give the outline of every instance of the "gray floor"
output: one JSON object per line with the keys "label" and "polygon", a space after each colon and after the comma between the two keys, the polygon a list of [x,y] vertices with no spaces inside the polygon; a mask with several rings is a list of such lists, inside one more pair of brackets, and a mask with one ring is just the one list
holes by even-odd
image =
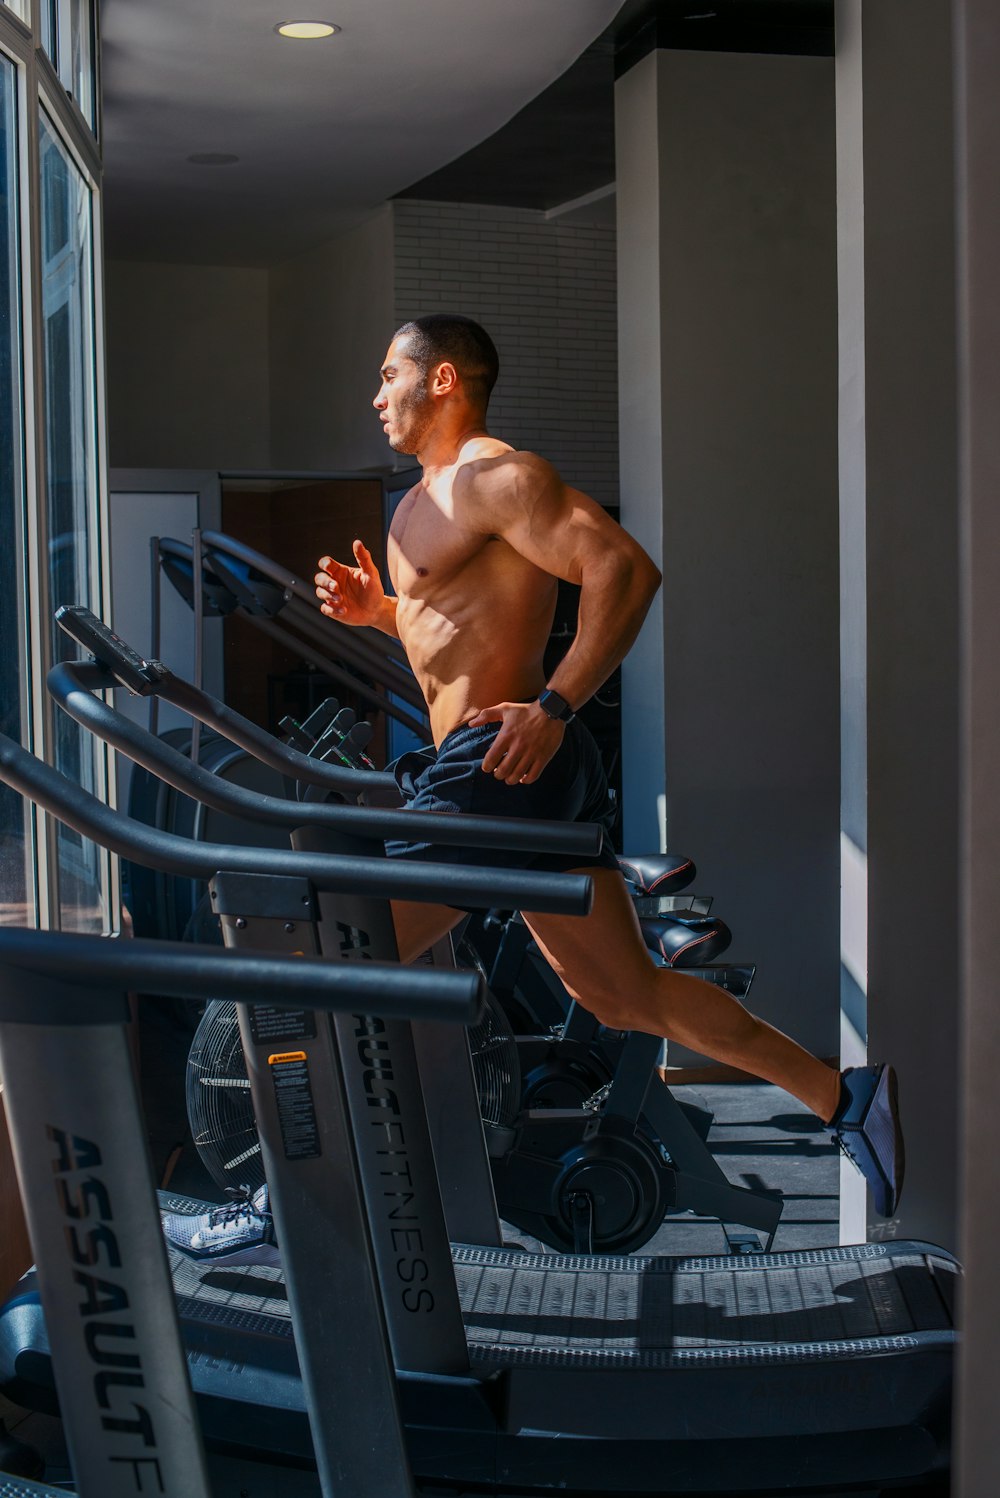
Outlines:
{"label": "gray floor", "polygon": [[[674,1090],[679,1099],[693,1102],[713,1112],[715,1121],[707,1143],[731,1182],[750,1187],[781,1191],[785,1204],[773,1246],[775,1251],[821,1247],[839,1242],[839,1153],[820,1124],[795,1098],[775,1087],[762,1083],[715,1085]],[[643,1251],[670,1254],[698,1254],[726,1252],[726,1237],[719,1225],[686,1216],[670,1218]]]}
{"label": "gray floor", "polygon": [[[786,1204],[774,1245],[777,1250],[817,1247],[837,1242],[839,1157],[816,1121],[788,1094],[764,1084],[680,1088],[678,1096],[709,1109],[716,1118],[708,1143],[731,1180],[782,1191]],[[147,1007],[142,1041],[143,1086],[154,1166],[160,1182],[169,1168],[172,1189],[216,1199],[220,1195],[201,1166],[186,1129],[183,1100],[183,1074],[190,1032],[176,1023],[169,1010]],[[305,1473],[266,1471],[247,1464],[226,1462],[213,1470],[213,1492],[224,1498],[316,1498],[315,1478]],[[0,1417],[17,1437],[43,1453],[48,1483],[68,1483],[70,1475],[59,1423],[48,1417],[23,1411],[0,1398]],[[684,1216],[667,1219],[653,1240],[641,1251],[688,1255],[724,1253],[728,1243],[720,1225]]]}

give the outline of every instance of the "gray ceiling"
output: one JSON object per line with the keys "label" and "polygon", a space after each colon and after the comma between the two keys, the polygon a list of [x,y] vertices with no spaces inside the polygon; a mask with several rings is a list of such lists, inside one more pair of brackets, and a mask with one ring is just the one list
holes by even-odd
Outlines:
{"label": "gray ceiling", "polygon": [[495,134],[448,165],[410,185],[398,196],[455,202],[476,202],[545,209],[576,199],[613,181],[615,174],[614,115],[614,42],[608,36],[595,43],[561,76]]}
{"label": "gray ceiling", "polygon": [[[107,0],[102,7],[106,238],[110,257],[263,265],[285,260],[349,227],[389,197],[489,136],[557,78],[610,23],[621,0],[421,0],[325,0],[302,7],[305,16],[338,23],[343,33],[326,41],[302,43],[278,37],[272,28],[297,13],[257,0]],[[235,165],[194,165],[191,154],[236,155]]]}
{"label": "gray ceiling", "polygon": [[613,80],[654,47],[694,50],[784,53],[832,54],[834,42],[833,0],[626,0],[608,28],[566,72],[489,139],[404,190],[398,196],[446,201],[477,202],[550,209],[598,190],[615,178]]}
{"label": "gray ceiling", "polygon": [[[254,265],[276,264],[341,232],[392,195],[551,208],[603,187],[614,179],[613,78],[653,47],[774,52],[833,52],[833,0],[555,0],[376,0],[311,0],[302,13],[341,24],[342,34],[325,42],[295,43],[276,37],[273,26],[296,12],[279,12],[257,0],[103,0],[105,212],[108,254],[118,258]],[[231,165],[194,165],[187,158],[204,152],[238,156]]]}

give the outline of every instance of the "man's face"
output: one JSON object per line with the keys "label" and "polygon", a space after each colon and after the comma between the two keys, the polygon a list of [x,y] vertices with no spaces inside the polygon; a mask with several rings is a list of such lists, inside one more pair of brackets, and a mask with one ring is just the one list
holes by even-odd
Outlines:
{"label": "man's face", "polygon": [[388,350],[381,372],[381,384],[373,403],[380,416],[389,443],[394,451],[409,454],[417,453],[434,420],[435,406],[427,391],[427,377],[407,353],[407,339],[403,337],[393,341]]}

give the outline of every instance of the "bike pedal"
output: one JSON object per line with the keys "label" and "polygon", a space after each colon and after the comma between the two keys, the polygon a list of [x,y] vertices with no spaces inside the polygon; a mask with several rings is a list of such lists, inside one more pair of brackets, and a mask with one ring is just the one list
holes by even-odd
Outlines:
{"label": "bike pedal", "polygon": [[756,1233],[740,1233],[731,1231],[724,1227],[730,1254],[747,1255],[764,1253],[764,1249]]}
{"label": "bike pedal", "polygon": [[581,1103],[582,1111],[594,1113],[599,1112],[609,1097],[612,1084],[608,1082],[598,1089]]}

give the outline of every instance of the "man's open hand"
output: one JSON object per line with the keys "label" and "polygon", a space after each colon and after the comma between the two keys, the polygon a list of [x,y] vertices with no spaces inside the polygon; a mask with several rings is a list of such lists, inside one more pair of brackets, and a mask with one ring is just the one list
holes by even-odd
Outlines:
{"label": "man's open hand", "polygon": [[357,566],[348,567],[327,556],[320,558],[318,565],[321,570],[314,576],[316,594],[321,604],[321,612],[327,616],[352,625],[373,625],[380,615],[385,594],[379,574],[370,553],[360,540],[354,540],[353,551]]}
{"label": "man's open hand", "polygon": [[468,722],[468,726],[475,727],[498,721],[503,725],[482,761],[482,770],[509,784],[530,783],[535,782],[561,745],[565,729],[564,723],[549,717],[535,701],[530,703],[505,702],[483,710]]}

